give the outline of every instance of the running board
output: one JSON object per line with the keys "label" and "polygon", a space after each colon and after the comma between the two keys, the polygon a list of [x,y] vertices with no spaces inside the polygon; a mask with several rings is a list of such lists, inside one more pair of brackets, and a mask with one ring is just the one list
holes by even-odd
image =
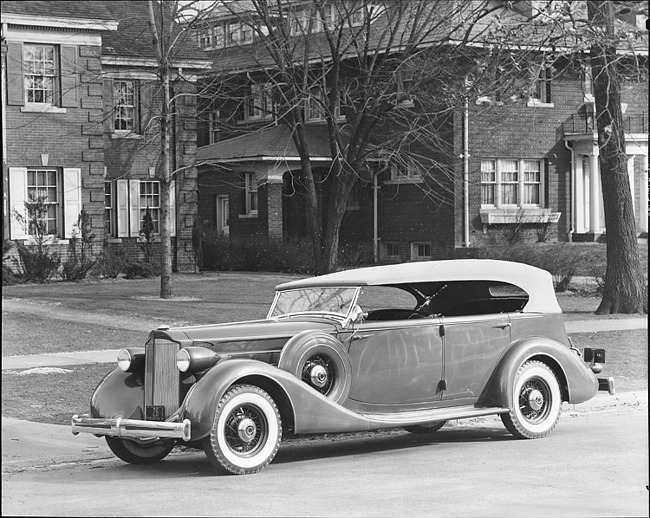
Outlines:
{"label": "running board", "polygon": [[360,413],[367,419],[371,421],[376,425],[378,424],[399,426],[419,424],[437,421],[443,421],[486,416],[511,412],[508,408],[498,407],[486,407],[464,406],[418,411],[414,411],[394,413]]}

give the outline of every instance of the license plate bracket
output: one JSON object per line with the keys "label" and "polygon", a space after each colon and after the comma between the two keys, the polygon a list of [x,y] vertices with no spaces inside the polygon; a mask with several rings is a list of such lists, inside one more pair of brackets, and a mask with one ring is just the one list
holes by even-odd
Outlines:
{"label": "license plate bracket", "polygon": [[165,409],[164,405],[147,405],[146,407],[145,416],[146,420],[151,421],[165,421]]}

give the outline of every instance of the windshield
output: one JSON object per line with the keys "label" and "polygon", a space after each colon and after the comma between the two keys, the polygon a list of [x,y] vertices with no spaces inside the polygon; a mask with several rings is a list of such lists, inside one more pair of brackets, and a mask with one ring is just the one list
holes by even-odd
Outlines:
{"label": "windshield", "polygon": [[278,293],[273,308],[269,315],[270,318],[291,314],[311,312],[335,314],[343,318],[347,316],[350,307],[354,300],[358,288],[352,287],[347,288],[308,288],[283,291]]}

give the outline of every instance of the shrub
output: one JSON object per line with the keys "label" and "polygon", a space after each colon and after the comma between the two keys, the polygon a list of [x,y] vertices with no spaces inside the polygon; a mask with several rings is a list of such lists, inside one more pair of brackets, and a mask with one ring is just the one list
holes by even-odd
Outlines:
{"label": "shrub", "polygon": [[17,279],[12,270],[8,264],[6,264],[10,258],[9,253],[13,247],[13,242],[8,239],[3,239],[3,248],[2,271],[2,285],[11,285],[16,283]]}
{"label": "shrub", "polygon": [[110,248],[107,241],[104,241],[102,252],[97,262],[97,269],[99,274],[109,278],[117,278],[122,273],[128,262],[126,255],[122,250]]}
{"label": "shrub", "polygon": [[226,271],[231,269],[230,246],[230,238],[222,232],[218,232],[214,229],[200,230],[200,247],[196,247],[201,250],[201,264],[200,266],[202,270],[209,270]]}
{"label": "shrub", "polygon": [[27,214],[26,218],[15,210],[13,216],[27,229],[35,244],[17,245],[18,258],[15,262],[18,269],[24,277],[26,281],[44,283],[49,281],[59,269],[60,260],[57,254],[49,251],[47,241],[50,237],[48,233],[46,219],[48,211],[48,207],[45,202],[45,198],[36,198],[30,197],[29,201],[25,203]]}
{"label": "shrub", "polygon": [[143,278],[149,278],[159,274],[160,266],[153,263],[145,261],[133,261],[126,264],[123,270],[124,275],[126,279]]}
{"label": "shrub", "polygon": [[69,240],[68,248],[70,255],[70,259],[63,263],[61,275],[64,280],[71,281],[83,280],[96,262],[92,252],[92,246],[95,235],[92,231],[91,226],[90,217],[83,209],[79,215],[77,222],[73,231],[73,235]]}

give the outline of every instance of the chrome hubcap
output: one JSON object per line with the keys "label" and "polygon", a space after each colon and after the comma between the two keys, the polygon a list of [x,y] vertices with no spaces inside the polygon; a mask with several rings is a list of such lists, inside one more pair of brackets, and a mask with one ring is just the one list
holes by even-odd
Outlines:
{"label": "chrome hubcap", "polygon": [[254,439],[257,432],[257,427],[253,420],[249,418],[243,418],[238,424],[237,429],[239,438],[244,442],[250,442]]}
{"label": "chrome hubcap", "polygon": [[529,395],[528,398],[529,405],[532,410],[537,411],[541,409],[544,403],[544,398],[542,393],[538,390],[532,390]]}
{"label": "chrome hubcap", "polygon": [[315,365],[310,372],[310,377],[311,383],[314,387],[318,388],[322,388],[326,385],[328,381],[328,377],[327,370],[321,365]]}

